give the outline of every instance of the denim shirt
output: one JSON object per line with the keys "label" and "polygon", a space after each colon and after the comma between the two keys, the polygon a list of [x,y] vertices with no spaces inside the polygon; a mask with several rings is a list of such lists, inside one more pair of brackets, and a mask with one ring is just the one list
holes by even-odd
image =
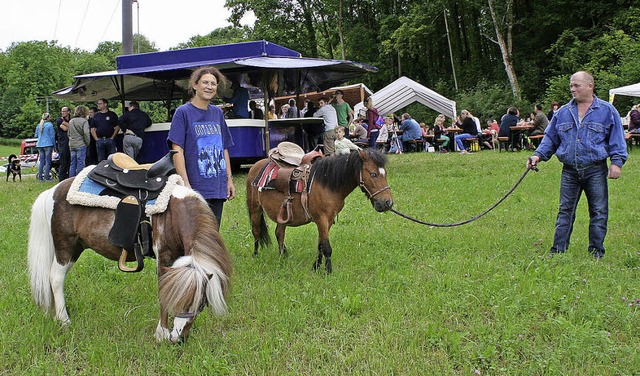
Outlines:
{"label": "denim shirt", "polygon": [[559,109],[554,116],[546,129],[544,139],[533,155],[539,156],[541,160],[546,161],[555,153],[559,161],[576,169],[583,169],[610,158],[612,164],[622,167],[628,157],[627,148],[620,116],[616,109],[609,103],[599,99],[594,94],[594,99],[581,122],[579,118],[577,104],[574,99]]}

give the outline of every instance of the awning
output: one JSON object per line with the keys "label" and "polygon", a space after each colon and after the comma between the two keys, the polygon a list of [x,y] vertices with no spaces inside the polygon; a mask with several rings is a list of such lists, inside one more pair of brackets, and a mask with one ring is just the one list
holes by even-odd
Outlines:
{"label": "awning", "polygon": [[242,75],[248,79],[247,85],[261,88],[265,86],[263,82],[263,72],[268,71],[277,76],[275,80],[278,94],[292,94],[297,88],[302,92],[323,90],[343,83],[368,72],[378,72],[376,67],[350,61],[304,58],[297,52],[266,41],[259,41],[208,47],[121,56],[117,58],[117,70],[75,76],[76,81],[72,86],[57,91],[52,94],[73,101],[94,101],[100,98],[128,100],[157,100],[184,99],[188,86],[188,79],[193,69],[202,66],[215,66],[229,77]]}

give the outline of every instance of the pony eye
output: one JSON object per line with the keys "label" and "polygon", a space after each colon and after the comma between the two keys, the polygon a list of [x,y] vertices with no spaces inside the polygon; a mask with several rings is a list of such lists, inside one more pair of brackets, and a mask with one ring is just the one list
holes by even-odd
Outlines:
{"label": "pony eye", "polygon": [[371,171],[370,176],[373,178],[377,177],[377,173],[376,172],[372,172]]}

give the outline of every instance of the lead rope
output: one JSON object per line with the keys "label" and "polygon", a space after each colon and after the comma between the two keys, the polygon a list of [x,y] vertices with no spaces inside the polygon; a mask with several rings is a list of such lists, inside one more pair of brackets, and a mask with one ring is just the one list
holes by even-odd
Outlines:
{"label": "lead rope", "polygon": [[392,208],[388,210],[404,218],[420,224],[429,226],[434,227],[454,227],[463,225],[469,223],[478,219],[485,215],[491,211],[501,203],[509,196],[511,195],[524,179],[530,170],[539,171],[537,165],[532,164],[531,158],[529,158],[529,163],[526,170],[520,178],[512,188],[499,200],[488,209],[480,214],[473,217],[467,220],[460,222],[448,224],[443,224],[431,223],[419,220],[399,212]]}

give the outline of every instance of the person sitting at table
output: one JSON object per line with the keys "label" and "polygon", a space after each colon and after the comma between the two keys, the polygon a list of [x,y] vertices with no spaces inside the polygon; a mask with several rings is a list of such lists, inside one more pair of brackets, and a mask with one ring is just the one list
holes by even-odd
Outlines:
{"label": "person sitting at table", "polygon": [[[359,117],[357,119],[352,122],[353,127],[353,131],[349,134],[350,138],[356,140],[356,142],[361,142],[368,143],[367,133],[367,129],[363,126],[363,118]],[[380,134],[383,133],[381,129]]]}
{"label": "person sitting at table", "polygon": [[334,141],[335,155],[344,155],[348,154],[353,150],[360,150],[361,148],[356,145],[351,141],[347,138],[345,138],[345,128],[341,126],[337,126],[335,129],[336,140]]}
{"label": "person sitting at table", "polygon": [[284,104],[281,106],[281,110],[279,115],[279,119],[286,119],[290,106],[289,104]]}
{"label": "person sitting at table", "polygon": [[543,113],[541,104],[535,104],[536,114],[534,118],[533,123],[534,128],[530,135],[532,136],[539,135],[543,135],[547,126],[549,122],[546,115]]}
{"label": "person sitting at table", "polygon": [[445,129],[444,123],[446,118],[444,114],[440,114],[436,117],[433,128],[434,139],[434,143],[441,142],[440,151],[444,153],[448,152],[448,145],[450,141],[450,137],[447,134],[446,127]]}
{"label": "person sitting at table", "polygon": [[412,152],[417,151],[415,140],[422,140],[422,133],[421,129],[419,125],[407,112],[402,115],[402,121],[399,129],[402,131],[401,139],[403,143],[403,149],[408,152]]}
{"label": "person sitting at table", "polygon": [[469,154],[469,151],[465,149],[463,142],[464,140],[477,137],[477,127],[475,122],[467,110],[461,110],[461,122],[456,121],[456,126],[462,129],[462,133],[459,134],[454,137],[454,140],[461,154]]}
{"label": "person sitting at table", "polygon": [[518,150],[519,138],[520,134],[515,132],[511,136],[511,127],[516,126],[521,122],[519,115],[519,110],[513,106],[508,108],[507,114],[503,115],[500,125],[500,130],[497,137],[510,137],[511,144],[509,147],[513,150]]}

